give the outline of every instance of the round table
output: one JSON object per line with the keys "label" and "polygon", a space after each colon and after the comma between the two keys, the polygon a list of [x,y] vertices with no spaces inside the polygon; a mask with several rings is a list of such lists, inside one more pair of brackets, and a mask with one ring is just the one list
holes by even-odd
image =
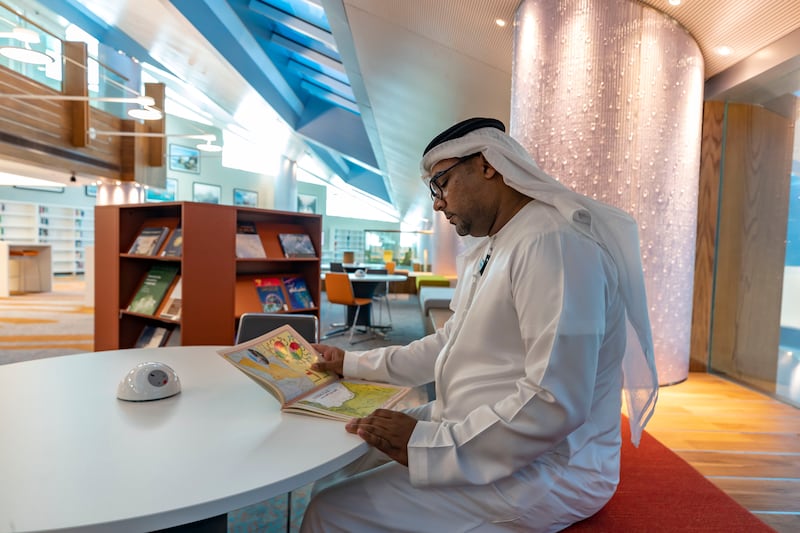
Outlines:
{"label": "round table", "polygon": [[[122,350],[72,355],[0,366],[0,418],[3,427],[0,442],[0,532],[45,531],[139,531],[160,529],[211,518],[301,487],[353,461],[368,449],[361,439],[344,431],[343,423],[280,412],[278,401],[216,353],[217,347],[198,346]],[[170,398],[148,402],[126,402],[116,398],[117,385],[130,368],[143,361],[161,361],[173,367],[182,382],[182,392]]]}

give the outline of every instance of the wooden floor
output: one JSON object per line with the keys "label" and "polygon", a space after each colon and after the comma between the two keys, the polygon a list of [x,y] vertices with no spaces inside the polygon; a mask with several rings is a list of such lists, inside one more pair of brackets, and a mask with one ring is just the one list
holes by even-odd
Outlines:
{"label": "wooden floor", "polygon": [[703,373],[691,373],[689,379],[680,384],[661,388],[656,412],[647,427],[648,432],[683,458],[720,488],[766,523],[781,533],[800,533],[800,410],[717,376]]}

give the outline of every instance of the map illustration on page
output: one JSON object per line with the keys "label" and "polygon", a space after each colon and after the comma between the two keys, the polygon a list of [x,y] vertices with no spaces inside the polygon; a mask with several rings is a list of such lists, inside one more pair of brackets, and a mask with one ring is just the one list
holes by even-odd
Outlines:
{"label": "map illustration on page", "polygon": [[291,326],[285,325],[257,338],[219,351],[219,354],[275,396],[281,404],[283,411],[305,414],[346,421],[356,417],[365,417],[378,408],[391,408],[408,392],[410,388],[381,383],[339,378],[335,373],[313,371],[310,366],[319,359],[317,353]]}

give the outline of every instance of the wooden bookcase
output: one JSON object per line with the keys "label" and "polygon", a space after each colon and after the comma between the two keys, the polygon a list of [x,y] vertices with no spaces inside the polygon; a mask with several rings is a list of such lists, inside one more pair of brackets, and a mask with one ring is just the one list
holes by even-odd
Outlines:
{"label": "wooden bookcase", "polygon": [[[95,351],[133,347],[145,325],[180,326],[181,345],[229,345],[233,343],[238,319],[244,312],[258,312],[262,309],[253,280],[265,276],[303,276],[316,307],[291,311],[319,316],[320,292],[320,258],[285,258],[278,240],[278,233],[305,233],[309,235],[317,253],[321,250],[322,221],[319,215],[189,202],[99,206],[95,210]],[[182,312],[179,321],[125,311],[128,305],[151,266],[159,262],[178,263],[182,286]],[[144,226],[183,227],[183,248],[181,257],[128,255],[128,250]],[[235,256],[235,234],[238,221],[254,221],[267,255],[267,259],[240,259]]]}

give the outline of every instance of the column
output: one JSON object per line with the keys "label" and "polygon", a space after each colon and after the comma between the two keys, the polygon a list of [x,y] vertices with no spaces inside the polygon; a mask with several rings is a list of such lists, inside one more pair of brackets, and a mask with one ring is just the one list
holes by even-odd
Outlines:
{"label": "column", "polygon": [[688,376],[703,93],[703,61],[698,45],[683,27],[659,11],[632,0],[523,0],[516,13],[510,133],[527,148],[543,169],[574,190],[627,211],[638,221],[650,314],[660,384],[679,383]]}

